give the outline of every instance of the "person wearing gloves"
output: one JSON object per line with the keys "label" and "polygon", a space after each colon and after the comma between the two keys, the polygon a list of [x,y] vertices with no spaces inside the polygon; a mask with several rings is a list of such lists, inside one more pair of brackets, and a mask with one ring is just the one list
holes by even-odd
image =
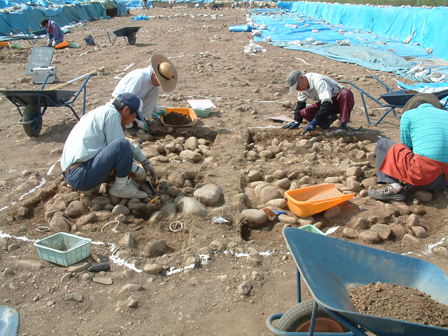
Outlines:
{"label": "person wearing gloves", "polygon": [[[142,100],[143,100],[143,109],[142,113],[143,117],[149,120],[153,112],[157,113],[161,112],[157,105],[157,101],[161,88],[167,93],[172,92],[176,87],[178,80],[178,76],[177,69],[171,61],[163,55],[155,54],[151,58],[149,67],[133,70],[121,79],[113,91],[112,96],[114,98],[124,92],[129,92],[134,94]],[[146,128],[146,123],[144,119],[143,122],[138,121],[136,122],[138,127],[144,129]]]}
{"label": "person wearing gloves", "polygon": [[436,190],[448,187],[448,141],[448,111],[436,107],[423,100],[414,104],[412,108],[402,114],[400,122],[400,145],[386,138],[380,139],[377,143],[375,149],[377,169],[377,183],[388,184],[385,188],[377,190],[369,190],[368,195],[373,198],[382,201],[406,199],[406,192],[413,192],[419,190]]}
{"label": "person wearing gloves", "polygon": [[59,44],[63,42],[64,38],[64,34],[58,24],[52,20],[45,19],[41,19],[41,27],[45,29],[47,37],[47,42],[46,46],[49,47],[54,47]]}
{"label": "person wearing gloves", "polygon": [[[81,191],[86,191],[97,187],[107,179],[111,174],[115,175],[115,181],[109,191],[110,195],[120,198],[147,198],[148,194],[138,189],[136,185],[129,176],[132,172],[137,180],[143,180],[148,174],[153,182],[158,179],[155,169],[141,151],[140,147],[126,139],[122,128],[137,118],[144,119],[141,114],[143,103],[137,96],[131,93],[124,93],[119,95],[112,101],[91,111],[83,116],[71,131],[65,143],[61,160],[61,168],[64,179],[72,187]],[[133,159],[140,160],[142,167],[134,163]]]}
{"label": "person wearing gloves", "polygon": [[[287,83],[290,89],[290,94],[294,94],[298,90],[298,99],[295,111],[294,122],[284,126],[281,128],[288,129],[293,129],[299,127],[304,118],[309,122],[302,134],[314,130],[319,126],[324,129],[328,129],[333,122],[337,119],[339,113],[341,123],[336,132],[339,135],[346,135],[348,132],[347,124],[350,120],[350,115],[354,105],[354,98],[353,94],[349,89],[345,89],[333,79],[316,73],[310,73],[303,75],[299,70],[294,70],[287,75]],[[305,102],[309,98],[318,102],[307,107]]]}

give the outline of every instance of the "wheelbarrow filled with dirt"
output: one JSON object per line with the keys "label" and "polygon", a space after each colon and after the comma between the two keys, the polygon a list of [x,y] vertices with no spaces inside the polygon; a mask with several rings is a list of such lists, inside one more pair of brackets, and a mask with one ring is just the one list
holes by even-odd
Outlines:
{"label": "wheelbarrow filled with dirt", "polygon": [[[311,300],[300,302],[300,276],[298,282],[299,303],[284,314],[273,314],[267,320],[267,326],[274,335],[292,336],[317,335],[351,335],[364,336],[373,334],[379,336],[448,336],[447,324],[448,316],[442,316],[443,327],[416,323],[400,319],[396,319],[359,312],[355,307],[349,292],[349,288],[361,288],[373,283],[390,284],[407,287],[419,291],[423,296],[427,294],[435,305],[440,305],[444,314],[448,314],[448,277],[441,269],[426,261],[357,244],[296,228],[286,228],[283,233],[298,269],[298,274],[302,276],[312,296]],[[414,310],[427,309],[418,305],[408,308]],[[395,303],[392,295],[386,303]],[[272,323],[278,319],[276,327]]]}

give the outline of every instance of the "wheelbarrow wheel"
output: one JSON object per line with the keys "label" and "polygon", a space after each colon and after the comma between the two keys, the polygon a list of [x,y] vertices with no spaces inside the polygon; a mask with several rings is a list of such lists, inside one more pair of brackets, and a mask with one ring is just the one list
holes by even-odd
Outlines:
{"label": "wheelbarrow wheel", "polygon": [[128,44],[131,45],[135,45],[136,41],[136,37],[135,33],[133,34],[132,34],[127,37],[128,41]]}
{"label": "wheelbarrow wheel", "polygon": [[[23,127],[26,134],[30,137],[35,137],[39,136],[39,134],[42,128],[42,117],[39,117],[36,121],[30,124],[24,124]],[[22,121],[24,122],[32,120],[38,117],[39,116],[37,104],[30,104],[25,107],[23,114],[23,118]]]}
{"label": "wheelbarrow wheel", "polygon": [[[290,332],[308,332],[310,328],[314,301],[315,300],[311,299],[300,303],[288,310],[280,319],[276,328],[281,331]],[[317,312],[317,316],[316,316],[314,332],[345,332],[349,330],[331,317],[318,305]]]}
{"label": "wheelbarrow wheel", "polygon": [[427,103],[428,103],[439,109],[442,107],[438,97],[436,95],[428,93],[419,93],[421,94],[417,94],[410,99],[405,105],[403,109],[403,113],[409,110],[416,108],[422,104]]}

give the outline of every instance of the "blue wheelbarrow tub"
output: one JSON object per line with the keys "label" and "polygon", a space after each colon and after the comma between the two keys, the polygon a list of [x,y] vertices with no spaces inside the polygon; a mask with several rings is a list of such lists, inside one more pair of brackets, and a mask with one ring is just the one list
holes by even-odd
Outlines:
{"label": "blue wheelbarrow tub", "polygon": [[[398,90],[400,91],[388,92],[390,93],[381,94],[380,96],[387,104],[396,106],[397,107],[404,107],[409,100],[416,95],[420,93],[421,92],[412,92],[412,90]],[[435,92],[430,93],[433,94],[440,100],[448,96],[448,89],[446,90]]]}
{"label": "blue wheelbarrow tub", "polygon": [[441,269],[426,261],[381,250],[294,228],[286,228],[283,233],[296,263],[313,297],[321,307],[340,314],[344,318],[352,321],[379,336],[448,336],[448,329],[424,325],[376,316],[358,313],[351,300],[347,287],[351,285],[358,286],[366,285],[373,282],[391,283],[416,289],[431,296],[433,300],[448,305],[448,277]]}
{"label": "blue wheelbarrow tub", "polygon": [[37,104],[40,100],[41,104],[50,107],[56,107],[64,105],[68,101],[77,93],[77,91],[59,90],[0,90],[0,94],[4,94],[8,100],[10,100],[13,104],[17,103],[21,106],[24,106],[32,104]]}
{"label": "blue wheelbarrow tub", "polygon": [[10,307],[4,306],[0,306],[0,335],[5,336],[13,336],[17,335],[19,328],[19,316],[18,311]]}

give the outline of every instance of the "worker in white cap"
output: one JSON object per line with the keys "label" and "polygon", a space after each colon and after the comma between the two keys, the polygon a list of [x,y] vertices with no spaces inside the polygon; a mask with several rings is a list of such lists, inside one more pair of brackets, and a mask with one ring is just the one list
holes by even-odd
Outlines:
{"label": "worker in white cap", "polygon": [[[141,151],[140,147],[126,139],[123,130],[124,126],[133,122],[135,118],[143,119],[141,113],[143,102],[135,95],[131,93],[124,93],[119,95],[113,100],[104,105],[99,107],[84,115],[71,131],[65,143],[61,161],[62,174],[66,182],[75,189],[82,191],[91,190],[105,182],[111,175],[115,176],[115,181],[109,191],[110,195],[120,198],[147,198],[148,194],[140,190],[130,177],[142,180],[150,176],[153,183],[158,177],[153,167]],[[135,160],[140,161],[141,167],[132,161]]]}
{"label": "worker in white cap", "polygon": [[[176,88],[178,81],[178,75],[177,70],[173,63],[167,58],[160,54],[154,54],[151,58],[149,67],[133,70],[122,78],[116,87],[112,94],[113,99],[122,93],[127,92],[133,93],[143,101],[143,109],[142,114],[145,119],[149,120],[153,112],[159,113],[157,101],[160,92],[160,88],[167,93],[171,92]],[[138,128],[145,128],[146,124],[141,122],[137,121]]]}

